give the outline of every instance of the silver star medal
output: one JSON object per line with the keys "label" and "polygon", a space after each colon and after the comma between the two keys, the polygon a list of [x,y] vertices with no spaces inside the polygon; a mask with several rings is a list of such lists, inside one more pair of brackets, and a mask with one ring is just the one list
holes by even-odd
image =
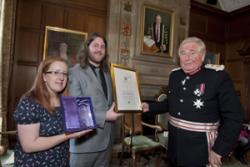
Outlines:
{"label": "silver star medal", "polygon": [[194,105],[196,109],[201,109],[202,106],[204,106],[204,102],[202,101],[200,100],[202,99],[196,99],[196,101],[194,101],[193,107]]}
{"label": "silver star medal", "polygon": [[199,89],[195,89],[197,90],[194,90],[194,95],[198,96],[199,98],[202,94],[202,93]]}

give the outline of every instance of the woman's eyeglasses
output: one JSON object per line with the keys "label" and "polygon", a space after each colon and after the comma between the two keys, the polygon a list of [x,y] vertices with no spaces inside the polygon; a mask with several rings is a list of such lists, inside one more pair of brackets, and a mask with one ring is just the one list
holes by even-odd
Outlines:
{"label": "woman's eyeglasses", "polygon": [[56,71],[49,71],[45,72],[47,74],[51,74],[57,77],[63,76],[64,77],[68,77],[68,73],[64,72]]}

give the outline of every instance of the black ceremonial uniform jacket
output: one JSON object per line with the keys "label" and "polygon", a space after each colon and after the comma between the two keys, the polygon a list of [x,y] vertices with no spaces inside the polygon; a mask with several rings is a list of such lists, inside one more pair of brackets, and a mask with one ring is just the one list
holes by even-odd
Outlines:
{"label": "black ceremonial uniform jacket", "polygon": [[[238,137],[243,119],[243,111],[238,97],[235,91],[231,80],[226,72],[219,66],[216,68],[206,66],[208,67],[203,66],[196,74],[187,76],[182,69],[178,69],[172,72],[169,79],[169,91],[167,100],[161,103],[154,103],[150,104],[150,113],[154,113],[169,112],[171,116],[181,119],[194,122],[212,123],[220,121],[220,126],[218,132],[218,136],[212,148],[215,152],[223,156],[227,155],[232,149],[234,147]],[[185,130],[169,125],[169,139],[168,146],[169,158],[171,162],[179,166],[185,165],[190,166],[203,165],[208,164],[208,148],[206,134],[205,132],[196,132]]]}

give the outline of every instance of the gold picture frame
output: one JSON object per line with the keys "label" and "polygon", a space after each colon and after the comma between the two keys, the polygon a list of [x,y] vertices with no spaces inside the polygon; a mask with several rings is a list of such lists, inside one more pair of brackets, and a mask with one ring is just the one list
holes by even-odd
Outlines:
{"label": "gold picture frame", "polygon": [[125,113],[141,112],[142,111],[141,106],[141,99],[139,86],[138,77],[136,70],[130,68],[115,64],[111,64],[111,74],[113,86],[113,93],[116,104],[116,112]]}
{"label": "gold picture frame", "polygon": [[205,57],[204,63],[207,64],[215,64],[219,65],[220,63],[220,53],[216,53],[208,51],[207,50]]}
{"label": "gold picture frame", "polygon": [[[173,46],[174,16],[174,12],[170,10],[152,6],[147,4],[143,6],[142,14],[141,35],[141,53],[144,54],[154,55],[158,56],[173,57]],[[161,25],[160,23],[158,27],[155,22],[160,22],[158,21],[161,20]]]}
{"label": "gold picture frame", "polygon": [[87,33],[58,27],[46,26],[45,29],[44,47],[43,54],[43,58],[47,57],[48,56],[61,56],[65,58],[67,60],[69,67],[72,67],[77,61],[77,54],[81,46],[85,41],[87,38]]}

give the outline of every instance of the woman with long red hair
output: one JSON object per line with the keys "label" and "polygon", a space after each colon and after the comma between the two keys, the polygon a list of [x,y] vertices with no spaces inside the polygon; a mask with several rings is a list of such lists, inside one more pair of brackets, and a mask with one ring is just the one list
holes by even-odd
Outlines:
{"label": "woman with long red hair", "polygon": [[40,65],[33,85],[31,89],[23,95],[14,113],[14,118],[17,124],[17,134],[18,134],[15,152],[15,163],[14,165],[19,167],[24,166],[57,166],[64,167],[69,166],[69,146],[68,139],[79,137],[89,132],[89,130],[68,134],[64,133],[64,128],[62,110],[60,106],[60,96],[64,91],[66,87],[68,79],[68,68],[67,64],[63,58],[55,56],[53,56],[44,60]]}

